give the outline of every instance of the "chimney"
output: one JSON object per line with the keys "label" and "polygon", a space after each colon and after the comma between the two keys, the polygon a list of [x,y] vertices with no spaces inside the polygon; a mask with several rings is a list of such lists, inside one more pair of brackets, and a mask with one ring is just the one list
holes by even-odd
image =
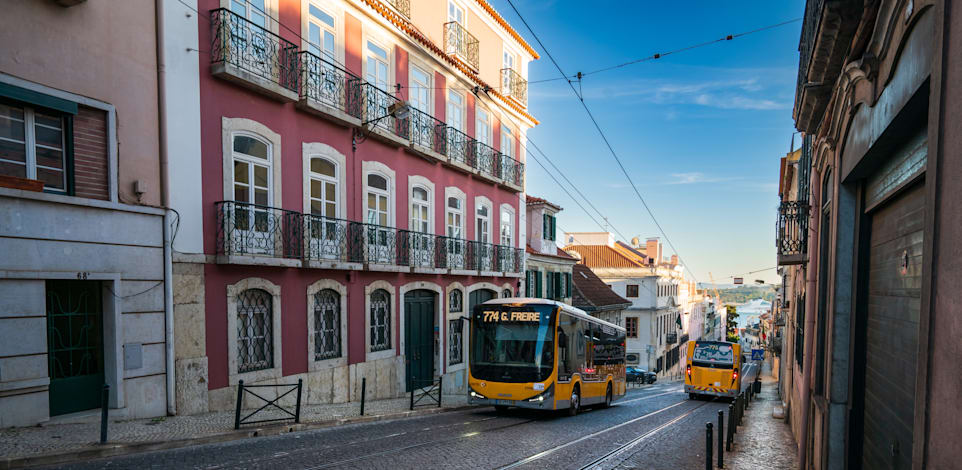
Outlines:
{"label": "chimney", "polygon": [[653,264],[660,262],[661,258],[661,248],[658,237],[648,238],[646,241],[646,254]]}
{"label": "chimney", "polygon": [[678,264],[678,256],[675,254],[673,254],[670,259],[670,262],[671,266],[677,266]]}

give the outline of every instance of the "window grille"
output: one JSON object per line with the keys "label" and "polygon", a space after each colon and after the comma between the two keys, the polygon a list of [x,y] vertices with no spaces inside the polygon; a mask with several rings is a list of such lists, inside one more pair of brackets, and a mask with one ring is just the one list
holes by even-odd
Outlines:
{"label": "window grille", "polygon": [[450,320],[448,329],[449,335],[449,365],[460,364],[463,360],[462,347],[463,349],[463,334],[460,321],[456,319],[454,320]]}
{"label": "window grille", "polygon": [[319,360],[341,357],[340,319],[340,294],[332,289],[325,289],[313,294],[314,345],[314,359]]}
{"label": "window grille", "polygon": [[512,297],[512,293],[510,289],[503,289],[501,297],[504,298],[508,298]]}
{"label": "window grille", "polygon": [[391,345],[390,338],[390,294],[383,289],[378,289],[371,294],[370,303],[370,338],[371,344],[370,348],[371,352],[381,351],[390,349]]}
{"label": "window grille", "polygon": [[449,312],[463,312],[463,292],[459,289],[455,289],[450,292],[449,297]]}
{"label": "window grille", "polygon": [[249,289],[240,293],[237,299],[238,330],[237,334],[238,348],[238,372],[247,372],[265,369],[273,368],[272,305],[272,296],[266,291],[259,289]]}

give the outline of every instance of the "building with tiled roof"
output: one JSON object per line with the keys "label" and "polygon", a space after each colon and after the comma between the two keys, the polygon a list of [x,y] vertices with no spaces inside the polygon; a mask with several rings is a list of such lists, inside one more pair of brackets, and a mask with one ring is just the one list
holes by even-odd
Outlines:
{"label": "building with tiled roof", "polygon": [[603,281],[586,266],[582,264],[573,265],[572,280],[572,305],[583,310],[591,315],[622,326],[622,314],[624,310],[631,306],[632,302],[615,293],[610,286]]}
{"label": "building with tiled roof", "polygon": [[558,300],[570,304],[572,300],[572,268],[578,260],[559,248],[557,242],[557,233],[556,216],[563,208],[542,198],[526,195],[527,238],[525,271],[525,290],[528,296]]}

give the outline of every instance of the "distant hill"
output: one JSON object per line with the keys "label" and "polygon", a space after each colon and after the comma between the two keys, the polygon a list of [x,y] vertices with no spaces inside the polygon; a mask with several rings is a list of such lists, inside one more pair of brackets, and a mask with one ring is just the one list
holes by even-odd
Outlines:
{"label": "distant hill", "polygon": [[774,286],[770,285],[762,285],[760,286],[741,286],[733,288],[719,289],[719,293],[723,304],[727,303],[742,304],[754,299],[763,299],[772,303],[775,299],[775,293]]}

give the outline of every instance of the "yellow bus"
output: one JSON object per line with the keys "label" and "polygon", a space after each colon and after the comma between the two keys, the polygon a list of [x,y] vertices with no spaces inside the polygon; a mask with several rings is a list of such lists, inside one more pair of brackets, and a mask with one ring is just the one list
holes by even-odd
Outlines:
{"label": "yellow bus", "polygon": [[492,300],[476,306],[470,316],[468,404],[495,406],[499,411],[512,407],[546,410],[567,410],[569,415],[576,415],[582,406],[593,405],[609,406],[626,393],[625,368],[625,328],[593,317],[581,310],[556,301],[531,298],[509,298]]}
{"label": "yellow bus", "polygon": [[741,389],[741,377],[742,365],[741,346],[737,343],[717,341],[689,341],[687,351],[687,363],[684,389],[691,399],[714,396],[723,397],[735,397]]}

